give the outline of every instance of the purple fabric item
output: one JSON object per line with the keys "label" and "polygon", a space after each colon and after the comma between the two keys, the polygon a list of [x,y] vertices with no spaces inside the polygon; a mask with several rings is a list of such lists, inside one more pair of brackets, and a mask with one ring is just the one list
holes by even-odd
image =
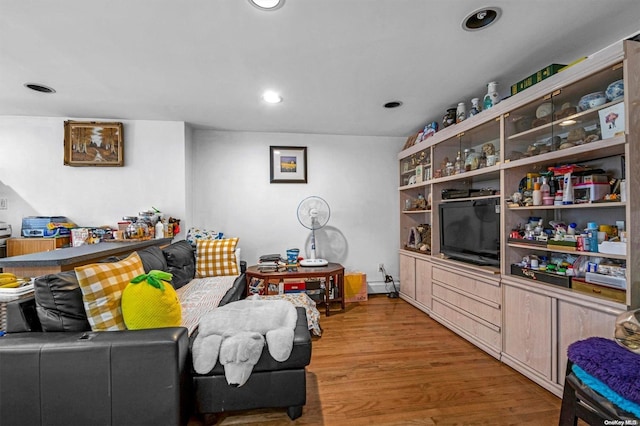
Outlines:
{"label": "purple fabric item", "polygon": [[599,337],[592,337],[575,342],[568,347],[568,358],[586,372],[601,381],[621,396],[640,405],[640,355],[622,347],[613,340]]}

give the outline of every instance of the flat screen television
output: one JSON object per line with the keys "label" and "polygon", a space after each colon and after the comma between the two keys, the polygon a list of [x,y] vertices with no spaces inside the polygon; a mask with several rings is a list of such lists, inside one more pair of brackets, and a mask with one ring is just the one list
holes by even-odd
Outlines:
{"label": "flat screen television", "polygon": [[439,204],[440,234],[440,251],[451,258],[470,263],[481,265],[499,266],[500,258],[500,206],[498,197],[489,199],[469,200],[444,202]]}

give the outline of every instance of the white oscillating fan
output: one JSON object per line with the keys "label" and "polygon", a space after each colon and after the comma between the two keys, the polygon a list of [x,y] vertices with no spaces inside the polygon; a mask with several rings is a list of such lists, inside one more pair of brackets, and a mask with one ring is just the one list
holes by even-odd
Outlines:
{"label": "white oscillating fan", "polygon": [[320,259],[316,258],[316,249],[315,230],[322,228],[327,224],[330,216],[330,209],[328,203],[323,199],[317,196],[311,196],[302,200],[299,205],[297,211],[297,216],[300,223],[305,227],[312,231],[311,248],[311,257],[308,259],[303,259],[300,263],[301,266],[324,266],[328,265],[328,261],[324,259]]}

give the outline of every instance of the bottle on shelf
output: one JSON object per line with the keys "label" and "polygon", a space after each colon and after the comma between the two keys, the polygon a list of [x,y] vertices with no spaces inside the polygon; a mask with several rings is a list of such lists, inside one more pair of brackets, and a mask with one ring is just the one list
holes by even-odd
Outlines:
{"label": "bottle on shelf", "polygon": [[542,193],[540,188],[540,184],[539,182],[535,182],[534,184],[534,188],[532,193],[533,203],[534,206],[538,206],[542,205]]}
{"label": "bottle on shelf", "polygon": [[540,190],[544,201],[545,197],[550,197],[550,186],[547,182],[547,178],[546,176],[542,176],[542,182],[540,186]]}
{"label": "bottle on shelf", "polygon": [[160,239],[164,238],[164,226],[161,220],[158,220],[155,226],[155,237],[156,239]]}
{"label": "bottle on shelf", "polygon": [[573,198],[573,192],[572,173],[565,173],[563,180],[563,193],[562,204],[564,205],[573,204],[574,199]]}
{"label": "bottle on shelf", "polygon": [[457,174],[463,173],[465,171],[464,164],[460,151],[458,151],[454,165],[454,173]]}
{"label": "bottle on shelf", "polygon": [[597,223],[593,222],[588,222],[586,231],[587,235],[588,243],[589,247],[588,251],[593,252],[598,252],[598,241],[597,237],[598,231],[598,227]]}

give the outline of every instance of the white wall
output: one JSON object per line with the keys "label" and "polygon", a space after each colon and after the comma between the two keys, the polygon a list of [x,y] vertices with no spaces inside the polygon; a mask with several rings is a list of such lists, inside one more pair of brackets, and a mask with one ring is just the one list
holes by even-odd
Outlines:
{"label": "white wall", "polygon": [[186,217],[187,209],[185,195],[186,180],[185,161],[185,124],[181,122],[104,120],[101,121],[123,121],[124,127],[125,167],[71,167],[63,165],[64,118],[0,117],[0,198],[8,199],[8,210],[0,210],[0,221],[12,224],[14,238],[19,235],[23,217],[37,215],[64,215],[81,226],[117,226],[117,222],[125,215],[135,215],[154,206],[168,215],[182,219]]}
{"label": "white wall", "polygon": [[[310,232],[299,223],[296,214],[298,205],[303,198],[314,195],[324,198],[331,207],[331,216],[327,226],[316,233],[318,257],[341,263],[349,270],[366,272],[369,283],[383,280],[377,265],[383,262],[388,272],[398,279],[398,253],[399,237],[397,155],[404,142],[403,138],[233,132],[194,130],[193,162],[196,173],[193,189],[193,222],[195,226],[223,232],[228,236],[239,236],[243,260],[254,265],[260,255],[270,253],[284,254],[287,248],[300,248],[303,256],[309,256]],[[270,184],[269,145],[280,146],[306,146],[308,159],[308,184]]]}
{"label": "white wall", "polygon": [[[36,215],[62,215],[82,226],[116,225],[121,218],[155,206],[168,215],[182,219],[182,238],[189,226],[210,228],[241,238],[242,258],[252,265],[260,254],[284,253],[287,248],[298,247],[306,257],[311,232],[298,223],[296,212],[299,202],[307,196],[316,195],[328,201],[332,210],[329,224],[317,234],[319,257],[342,263],[347,269],[365,272],[370,283],[383,280],[376,266],[383,262],[389,274],[398,279],[398,200],[397,155],[404,142],[403,138],[228,132],[193,129],[181,122],[106,120],[124,122],[125,167],[71,167],[63,165],[63,118],[33,117],[0,117],[0,198],[8,199],[8,210],[0,210],[0,221],[11,223],[14,237],[19,235],[22,217]],[[308,184],[269,184],[269,145],[304,146],[308,147]]]}

